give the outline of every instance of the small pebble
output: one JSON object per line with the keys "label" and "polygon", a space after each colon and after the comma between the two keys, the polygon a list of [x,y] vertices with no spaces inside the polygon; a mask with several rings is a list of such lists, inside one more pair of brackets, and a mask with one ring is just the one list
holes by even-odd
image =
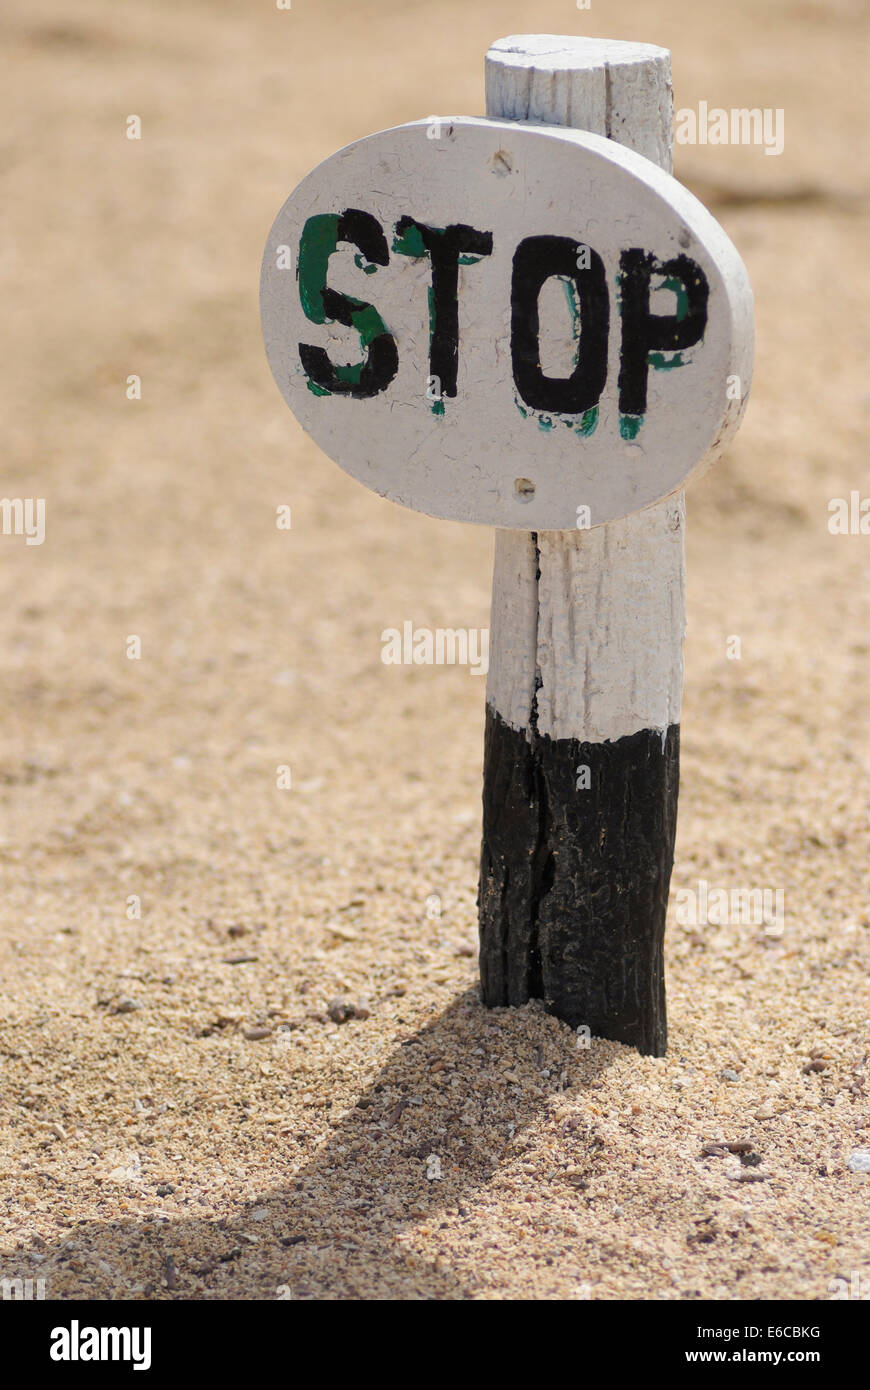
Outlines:
{"label": "small pebble", "polygon": [[847,1167],[851,1172],[862,1173],[866,1173],[870,1172],[870,1149],[856,1149],[850,1155],[847,1161]]}
{"label": "small pebble", "polygon": [[346,924],[332,923],[327,925],[330,934],[342,941],[351,942],[358,940],[359,934],[356,930]]}
{"label": "small pebble", "polygon": [[720,1079],[727,1081],[734,1082],[740,1080],[738,1075],[732,1068],[726,1068],[721,1070],[719,1074]]}
{"label": "small pebble", "polygon": [[257,1041],[264,1040],[272,1036],[273,1029],[263,1026],[248,1026],[243,1029],[243,1035],[247,1041]]}
{"label": "small pebble", "polygon": [[396,1103],[386,1121],[388,1127],[392,1127],[397,1124],[408,1105],[408,1101],[403,1099]]}
{"label": "small pebble", "polygon": [[356,1016],[356,1010],[354,1005],[350,1001],[340,998],[334,998],[328,1005],[328,1014],[331,1020],[337,1023],[344,1023],[349,1021]]}
{"label": "small pebble", "polygon": [[112,1012],[116,1014],[127,1014],[138,1010],[143,1007],[140,1001],[128,996],[123,996],[115,1004]]}

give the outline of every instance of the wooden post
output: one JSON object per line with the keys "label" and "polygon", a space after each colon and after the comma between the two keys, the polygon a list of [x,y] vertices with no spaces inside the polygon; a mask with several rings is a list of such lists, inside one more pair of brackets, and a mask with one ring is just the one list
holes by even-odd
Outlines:
{"label": "wooden post", "polygon": [[487,61],[488,117],[429,117],[362,138],[317,166],[286,199],[269,233],[261,271],[261,314],[268,359],[279,388],[305,430],[347,471],[386,498],[431,515],[497,527],[489,673],[480,908],[482,996],[489,1005],[519,1004],[538,996],[562,1019],[656,1055],[666,1050],[663,935],[675,833],[684,614],[684,488],[737,431],[752,370],[752,295],[744,265],[723,231],[696,199],[669,176],[672,111],[668,53],[636,44],[527,35],[494,44]]}
{"label": "wooden post", "polygon": [[[659,1056],[667,1050],[663,942],[676,825],[684,620],[684,499],[681,491],[645,510],[590,530],[533,533],[499,529],[496,539],[486,720],[481,871],[479,901],[482,994],[486,1005],[517,1005],[537,996],[564,1021]],[[624,144],[670,172],[672,156],[672,97],[668,51],[648,45],[534,35],[499,40],[489,51],[486,64],[487,116],[577,127]]]}

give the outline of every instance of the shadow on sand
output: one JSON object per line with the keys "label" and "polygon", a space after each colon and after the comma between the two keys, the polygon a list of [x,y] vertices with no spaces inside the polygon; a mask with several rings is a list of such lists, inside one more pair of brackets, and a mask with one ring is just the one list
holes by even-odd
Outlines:
{"label": "shadow on sand", "polygon": [[[104,1222],[88,1220],[73,1227],[74,1252],[59,1242],[38,1241],[3,1258],[4,1277],[46,1277],[46,1298],[125,1299],[456,1299],[470,1296],[467,1268],[480,1222],[468,1212],[503,1164],[516,1158],[523,1131],[564,1088],[566,1067],[577,1062],[576,1037],[535,1003],[522,1009],[484,1010],[475,989],[460,996],[430,1023],[398,1045],[374,1080],[338,1120],[312,1160],[289,1177],[286,1184],[218,1219],[135,1217]],[[571,1076],[574,1092],[589,1087],[608,1063],[609,1047],[588,1050]],[[413,1231],[444,1229],[444,1255],[414,1254]],[[458,1237],[465,1247],[465,1278],[451,1268],[450,1243]],[[510,1081],[515,1066],[523,1084]]]}

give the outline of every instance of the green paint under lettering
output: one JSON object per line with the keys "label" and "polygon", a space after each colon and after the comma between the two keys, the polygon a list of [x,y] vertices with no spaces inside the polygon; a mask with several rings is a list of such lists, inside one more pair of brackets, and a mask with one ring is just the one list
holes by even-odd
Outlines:
{"label": "green paint under lettering", "polygon": [[636,438],[643,422],[644,417],[642,415],[620,414],[619,421],[620,436],[624,440],[630,441]]}
{"label": "green paint under lettering", "polygon": [[310,321],[320,324],[327,322],[321,292],[326,283],[329,260],[336,248],[339,220],[338,214],[319,214],[306,219],[300,239],[297,266],[300,300],[306,316]]}
{"label": "green paint under lettering", "polygon": [[561,282],[571,318],[572,336],[575,342],[579,342],[581,330],[581,317],[576,285],[574,281],[567,277],[559,276],[558,278]]}
{"label": "green paint under lettering", "polygon": [[[318,325],[331,322],[324,309],[322,292],[326,285],[330,257],[338,247],[339,214],[318,214],[307,219],[300,238],[298,258],[298,273],[300,301],[307,318]],[[351,325],[358,333],[362,348],[366,349],[374,339],[387,332],[386,325],[374,306],[344,294],[344,299],[350,311]],[[335,374],[340,380],[354,384],[359,383],[365,362],[365,357],[361,362],[334,366]],[[316,395],[331,395],[328,390],[308,380],[308,386]],[[361,268],[373,271],[378,267],[372,264]],[[356,263],[360,264],[361,257],[355,256]]]}
{"label": "green paint under lettering", "polygon": [[550,432],[558,422],[582,437],[589,437],[594,433],[599,421],[599,409],[597,405],[589,409],[579,418],[575,415],[542,416],[526,407],[518,395],[514,392],[514,402],[517,409],[523,418],[527,419],[532,415],[537,415],[539,428],[546,432]]}
{"label": "green paint under lettering", "polygon": [[393,236],[392,249],[394,253],[408,256],[412,258],[425,258],[429,253],[423,241],[422,234],[418,226],[412,224],[407,226],[401,235]]}

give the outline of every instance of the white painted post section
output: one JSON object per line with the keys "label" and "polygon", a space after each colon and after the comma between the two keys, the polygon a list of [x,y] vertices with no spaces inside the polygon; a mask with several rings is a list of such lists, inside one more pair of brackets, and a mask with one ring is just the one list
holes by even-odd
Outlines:
{"label": "white painted post section", "polygon": [[[663,970],[663,935],[675,831],[684,621],[684,495],[682,491],[642,511],[594,529],[557,532],[497,531],[493,585],[480,903],[482,984],[487,1004],[519,1004],[537,995],[562,1019],[659,1056],[666,1048]],[[671,171],[673,108],[669,52],[650,45],[532,35],[499,40],[486,59],[487,116],[570,126],[609,137]],[[518,883],[516,859],[524,853],[528,868]]]}

